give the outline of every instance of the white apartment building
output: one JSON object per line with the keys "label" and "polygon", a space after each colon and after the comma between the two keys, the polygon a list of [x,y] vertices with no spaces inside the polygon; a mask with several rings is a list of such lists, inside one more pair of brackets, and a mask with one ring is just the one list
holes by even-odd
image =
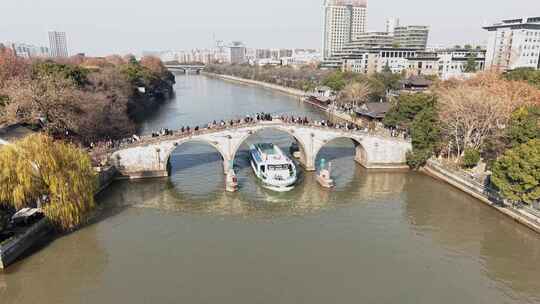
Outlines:
{"label": "white apartment building", "polygon": [[322,50],[324,59],[329,58],[340,52],[345,43],[349,42],[354,38],[365,31],[366,26],[367,0],[325,0],[324,5],[324,19],[323,42],[323,46]]}
{"label": "white apartment building", "polygon": [[37,46],[29,44],[23,43],[8,43],[7,46],[11,48],[14,52],[16,56],[24,58],[39,58],[48,57],[49,55],[49,48],[41,46]]}
{"label": "white apartment building", "polygon": [[230,45],[226,48],[227,56],[227,62],[233,64],[240,64],[245,63],[247,62],[246,51],[246,47],[242,42],[236,41]]}
{"label": "white apartment building", "polygon": [[396,27],[400,26],[400,19],[396,17],[388,17],[385,24],[386,32],[389,33],[391,35],[393,35]]}
{"label": "white apartment building", "polygon": [[53,57],[68,57],[67,41],[65,32],[50,31],[48,34],[49,36],[50,52],[50,56]]}
{"label": "white apartment building", "polygon": [[368,74],[379,73],[388,68],[394,73],[405,73],[409,75],[433,75],[445,80],[452,78],[467,78],[474,74],[466,70],[467,61],[473,56],[476,64],[476,71],[480,71],[484,69],[485,65],[485,50],[479,49],[449,49],[436,52],[428,52],[411,48],[366,48],[364,49],[357,49],[342,57],[342,70],[364,74]]}
{"label": "white apartment building", "polygon": [[525,17],[527,18],[510,19],[482,27],[489,32],[486,59],[486,67],[501,70],[510,70],[518,68],[531,68],[540,69],[540,17]]}

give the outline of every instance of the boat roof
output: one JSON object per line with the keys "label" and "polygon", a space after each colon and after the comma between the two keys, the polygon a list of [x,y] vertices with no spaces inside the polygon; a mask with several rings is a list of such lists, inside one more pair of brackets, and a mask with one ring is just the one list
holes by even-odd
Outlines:
{"label": "boat roof", "polygon": [[258,153],[254,153],[253,155],[258,163],[264,162],[268,165],[285,164],[291,164],[292,162],[278,147],[271,143],[260,143],[254,145]]}
{"label": "boat roof", "polygon": [[278,154],[272,143],[262,143],[256,145],[261,152],[266,154],[269,155],[274,155]]}

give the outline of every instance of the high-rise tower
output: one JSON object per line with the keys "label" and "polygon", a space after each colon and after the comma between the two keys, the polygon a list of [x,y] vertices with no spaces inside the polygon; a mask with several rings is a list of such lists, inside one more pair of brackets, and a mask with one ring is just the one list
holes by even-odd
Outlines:
{"label": "high-rise tower", "polygon": [[344,44],[356,38],[359,34],[364,32],[366,27],[367,4],[367,0],[324,0],[324,19],[323,42],[323,58],[330,58],[336,53],[340,52]]}
{"label": "high-rise tower", "polygon": [[50,56],[53,57],[68,57],[68,53],[67,46],[66,36],[65,32],[50,31],[49,34],[50,52]]}

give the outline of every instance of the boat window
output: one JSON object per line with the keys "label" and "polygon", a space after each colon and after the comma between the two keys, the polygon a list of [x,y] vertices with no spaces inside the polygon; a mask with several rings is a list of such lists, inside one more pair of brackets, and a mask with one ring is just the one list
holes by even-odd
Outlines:
{"label": "boat window", "polygon": [[263,165],[260,166],[260,171],[264,173],[265,171],[265,166]]}
{"label": "boat window", "polygon": [[268,169],[271,170],[288,170],[290,165],[286,164],[282,164],[284,165],[268,165]]}

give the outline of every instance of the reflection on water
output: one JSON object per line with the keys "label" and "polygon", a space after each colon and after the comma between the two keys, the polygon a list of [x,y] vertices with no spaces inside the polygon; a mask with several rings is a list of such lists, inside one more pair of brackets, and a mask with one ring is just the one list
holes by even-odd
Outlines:
{"label": "reflection on water", "polygon": [[[540,263],[540,239],[537,234],[533,233],[527,228],[512,221],[503,215],[457,191],[447,191],[448,186],[442,183],[432,181],[428,176],[416,175],[408,180],[405,193],[407,204],[407,214],[414,230],[419,234],[426,236],[440,244],[455,255],[462,255],[477,262],[483,266],[482,271],[492,279],[507,286],[503,291],[512,297],[517,292],[535,294],[535,299],[540,301],[538,293],[540,289]],[[445,193],[446,200],[431,200],[441,193]],[[425,180],[433,184],[428,188],[421,187],[426,183],[418,180]]]}
{"label": "reflection on water", "polygon": [[324,148],[319,154],[319,158],[324,158],[331,162],[336,183],[336,188],[331,190],[320,188],[313,173],[305,173],[298,164],[300,175],[299,182],[291,192],[277,193],[262,187],[252,171],[249,161],[249,143],[267,141],[277,144],[286,152],[293,139],[279,132],[267,131],[256,138],[249,138],[237,154],[235,165],[241,190],[236,193],[228,193],[224,191],[224,177],[220,155],[210,146],[197,143],[181,145],[171,157],[171,178],[160,180],[148,180],[120,183],[112,188],[105,203],[110,204],[175,211],[233,215],[270,217],[288,215],[300,215],[336,207],[340,205],[358,201],[370,202],[381,197],[399,196],[405,182],[405,173],[366,171],[354,162],[354,148],[349,139],[338,140]]}
{"label": "reflection on water", "polygon": [[[63,237],[0,274],[0,303],[235,303],[495,303],[539,303],[540,298],[540,238],[536,234],[449,186],[418,173],[367,171],[354,162],[354,146],[349,140],[335,140],[322,149],[318,157],[331,161],[337,188],[330,190],[323,189],[316,183],[313,173],[300,172],[302,178],[292,192],[276,193],[262,188],[250,169],[247,150],[249,143],[271,141],[287,151],[293,139],[279,131],[264,131],[251,136],[234,159],[241,190],[236,193],[225,193],[222,160],[213,147],[192,143],[179,146],[171,159],[172,177],[163,179],[117,182],[99,198],[102,218],[84,229]],[[199,76],[178,77],[177,98],[143,126],[144,131],[208,122],[216,112],[231,117],[259,111],[300,113],[313,117],[321,114],[285,96],[252,87],[241,86]]]}
{"label": "reflection on water", "polygon": [[93,290],[98,290],[103,283],[101,279],[102,274],[108,265],[107,255],[102,243],[98,239],[97,226],[89,226],[76,233],[73,233],[52,242],[45,249],[41,250],[33,256],[11,266],[2,273],[0,271],[0,303],[77,303],[86,292]]}

